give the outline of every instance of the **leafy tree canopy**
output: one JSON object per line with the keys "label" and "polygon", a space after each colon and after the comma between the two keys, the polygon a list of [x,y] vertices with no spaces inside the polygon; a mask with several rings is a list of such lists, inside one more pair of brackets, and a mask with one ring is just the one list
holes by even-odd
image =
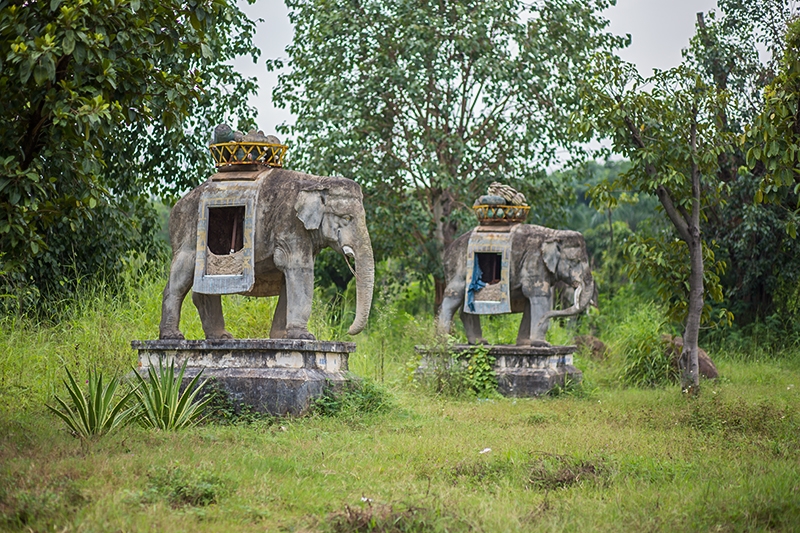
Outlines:
{"label": "leafy tree canopy", "polygon": [[[566,198],[565,185],[547,180],[542,168],[565,155],[558,150],[570,145],[566,128],[570,112],[578,103],[575,85],[594,51],[611,51],[627,42],[604,31],[607,23],[598,13],[614,0],[546,0],[534,3],[511,0],[428,1],[424,0],[287,0],[296,35],[289,49],[291,72],[281,76],[273,97],[298,117],[291,131],[297,138],[296,162],[312,172],[345,174],[362,184],[367,194],[371,235],[379,255],[400,256],[421,275],[433,274],[440,296],[442,288],[441,253],[459,232],[474,224],[470,206],[492,180],[500,180],[524,191],[539,217]],[[268,67],[281,67],[280,61],[270,61]]]}
{"label": "leafy tree canopy", "polygon": [[40,291],[49,290],[114,263],[129,249],[141,249],[152,243],[153,217],[147,201],[150,195],[174,195],[199,182],[209,172],[209,157],[203,152],[210,124],[235,116],[253,116],[245,100],[255,91],[254,81],[240,77],[228,63],[232,57],[245,54],[256,59],[258,52],[251,44],[254,25],[230,0],[50,0],[37,2],[0,0],[0,91],[4,100],[0,115],[0,267],[5,283],[33,283]]}

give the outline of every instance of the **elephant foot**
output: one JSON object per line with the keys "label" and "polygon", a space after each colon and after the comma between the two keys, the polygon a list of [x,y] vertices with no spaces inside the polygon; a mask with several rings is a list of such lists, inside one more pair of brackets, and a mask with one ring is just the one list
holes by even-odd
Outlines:
{"label": "elephant foot", "polygon": [[206,333],[206,340],[228,340],[234,338],[232,334],[226,330],[222,330],[221,332]]}
{"label": "elephant foot", "polygon": [[469,345],[489,345],[489,342],[484,338],[483,337],[479,337],[479,338],[472,340],[468,340]]}
{"label": "elephant foot", "polygon": [[286,330],[285,337],[287,339],[314,340],[317,338],[312,334],[305,328],[297,328],[290,328]]}
{"label": "elephant foot", "polygon": [[529,339],[524,339],[522,340],[518,340],[517,343],[518,346],[544,347],[549,347],[552,345],[548,342],[543,340]]}
{"label": "elephant foot", "polygon": [[159,337],[160,340],[185,340],[184,336],[179,330],[170,331],[160,332]]}
{"label": "elephant foot", "polygon": [[548,342],[535,339],[517,339],[517,346],[531,346],[535,348],[548,348],[553,345]]}

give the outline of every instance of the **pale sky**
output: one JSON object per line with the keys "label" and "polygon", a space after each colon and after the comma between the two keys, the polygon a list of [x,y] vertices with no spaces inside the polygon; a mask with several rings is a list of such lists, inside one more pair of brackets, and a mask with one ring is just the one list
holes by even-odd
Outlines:
{"label": "pale sky", "polygon": [[[654,68],[664,70],[678,65],[681,60],[681,50],[687,47],[694,32],[697,12],[706,12],[716,8],[716,0],[617,0],[617,5],[603,13],[611,21],[609,30],[617,35],[632,34],[631,46],[619,52],[622,58],[635,64],[643,76],[649,76]],[[238,70],[248,76],[258,77],[260,88],[258,96],[254,104],[258,110],[257,125],[268,134],[274,132],[276,125],[284,122],[293,123],[293,117],[287,110],[275,108],[272,102],[272,90],[277,82],[277,72],[267,72],[264,63],[267,58],[288,58],[284,48],[292,41],[293,29],[288,19],[288,10],[282,0],[259,0],[251,6],[241,2],[241,8],[253,19],[264,19],[257,27],[255,43],[261,50],[261,56],[257,65],[248,59],[240,59],[234,62]]]}

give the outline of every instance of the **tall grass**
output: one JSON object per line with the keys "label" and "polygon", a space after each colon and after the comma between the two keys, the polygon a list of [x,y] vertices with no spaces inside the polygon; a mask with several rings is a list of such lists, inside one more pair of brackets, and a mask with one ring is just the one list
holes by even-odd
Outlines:
{"label": "tall grass", "polygon": [[[380,383],[324,398],[325,415],[239,425],[208,424],[177,433],[145,431],[132,425],[82,448],[42,406],[60,386],[61,367],[65,362],[76,376],[94,366],[111,374],[131,368],[136,359],[129,340],[156,338],[164,276],[159,270],[133,270],[130,291],[89,288],[59,324],[45,324],[23,318],[6,318],[0,326],[0,530],[63,531],[359,531],[393,526],[410,531],[794,531],[800,521],[800,357],[795,353],[776,359],[719,355],[718,366],[723,379],[706,384],[700,398],[683,398],[677,388],[615,387],[616,379],[596,380],[597,374],[617,377],[631,349],[648,350],[666,326],[658,309],[637,296],[612,300],[588,321],[613,350],[609,361],[578,361],[588,379],[600,386],[590,397],[455,399],[422,394],[407,382],[418,359],[412,347],[434,342],[433,314],[414,299],[422,292],[417,284],[399,291],[378,290],[368,328],[355,338],[357,349],[350,359],[352,371]],[[267,337],[275,298],[223,297],[228,329],[238,337]],[[350,292],[340,297],[315,299],[310,328],[320,339],[346,339],[353,303]],[[485,332],[494,342],[515,342],[519,315],[484,319]],[[198,316],[190,302],[183,309],[182,329],[188,338],[203,338]],[[573,334],[569,327],[555,323],[547,338],[561,344]]]}
{"label": "tall grass", "polygon": [[[65,366],[76,374],[84,374],[94,368],[107,375],[125,373],[137,363],[137,356],[130,344],[132,340],[157,339],[161,311],[161,295],[166,281],[164,269],[152,264],[135,263],[124,275],[128,280],[123,290],[100,281],[83,287],[70,306],[65,307],[57,322],[49,323],[25,316],[7,316],[0,318],[0,408],[16,410],[39,408],[56,393],[63,393],[60,377]],[[267,338],[277,298],[247,298],[239,296],[230,296],[222,299],[227,328],[238,338]],[[183,307],[181,329],[187,339],[204,339],[199,316],[188,295]]]}

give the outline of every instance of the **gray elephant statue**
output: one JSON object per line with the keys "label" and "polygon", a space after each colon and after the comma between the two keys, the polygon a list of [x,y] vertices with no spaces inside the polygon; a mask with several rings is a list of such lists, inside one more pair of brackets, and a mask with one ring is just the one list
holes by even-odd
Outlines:
{"label": "gray elephant statue", "polygon": [[[270,331],[270,338],[302,339],[315,340],[307,328],[311,311],[314,285],[314,265],[317,254],[326,246],[354,259],[357,292],[355,317],[348,334],[355,335],[365,328],[370,309],[374,282],[374,259],[366,223],[362,192],[358,183],[344,178],[315,176],[280,168],[272,168],[258,181],[253,233],[252,250],[254,282],[251,289],[243,294],[250,296],[279,296]],[[192,286],[195,275],[199,203],[204,191],[213,185],[208,180],[178,201],[170,213],[169,232],[173,254],[168,282],[163,292],[160,339],[184,339],[179,327],[182,303]],[[198,309],[206,339],[225,339],[233,337],[225,328],[220,295],[193,292],[192,301]]]}
{"label": "gray elephant statue", "polygon": [[[516,345],[547,346],[545,337],[551,317],[578,315],[589,306],[595,296],[595,288],[589,265],[587,250],[583,236],[575,231],[557,230],[535,225],[518,224],[511,229],[511,248],[508,269],[511,312],[523,312]],[[445,251],[444,260],[445,279],[447,283],[438,318],[438,330],[448,333],[455,313],[458,309],[470,344],[486,343],[481,330],[480,315],[464,312],[464,303],[467,292],[467,251],[473,230],[457,238]],[[553,310],[553,287],[559,280],[574,290],[573,306],[562,310]]]}

